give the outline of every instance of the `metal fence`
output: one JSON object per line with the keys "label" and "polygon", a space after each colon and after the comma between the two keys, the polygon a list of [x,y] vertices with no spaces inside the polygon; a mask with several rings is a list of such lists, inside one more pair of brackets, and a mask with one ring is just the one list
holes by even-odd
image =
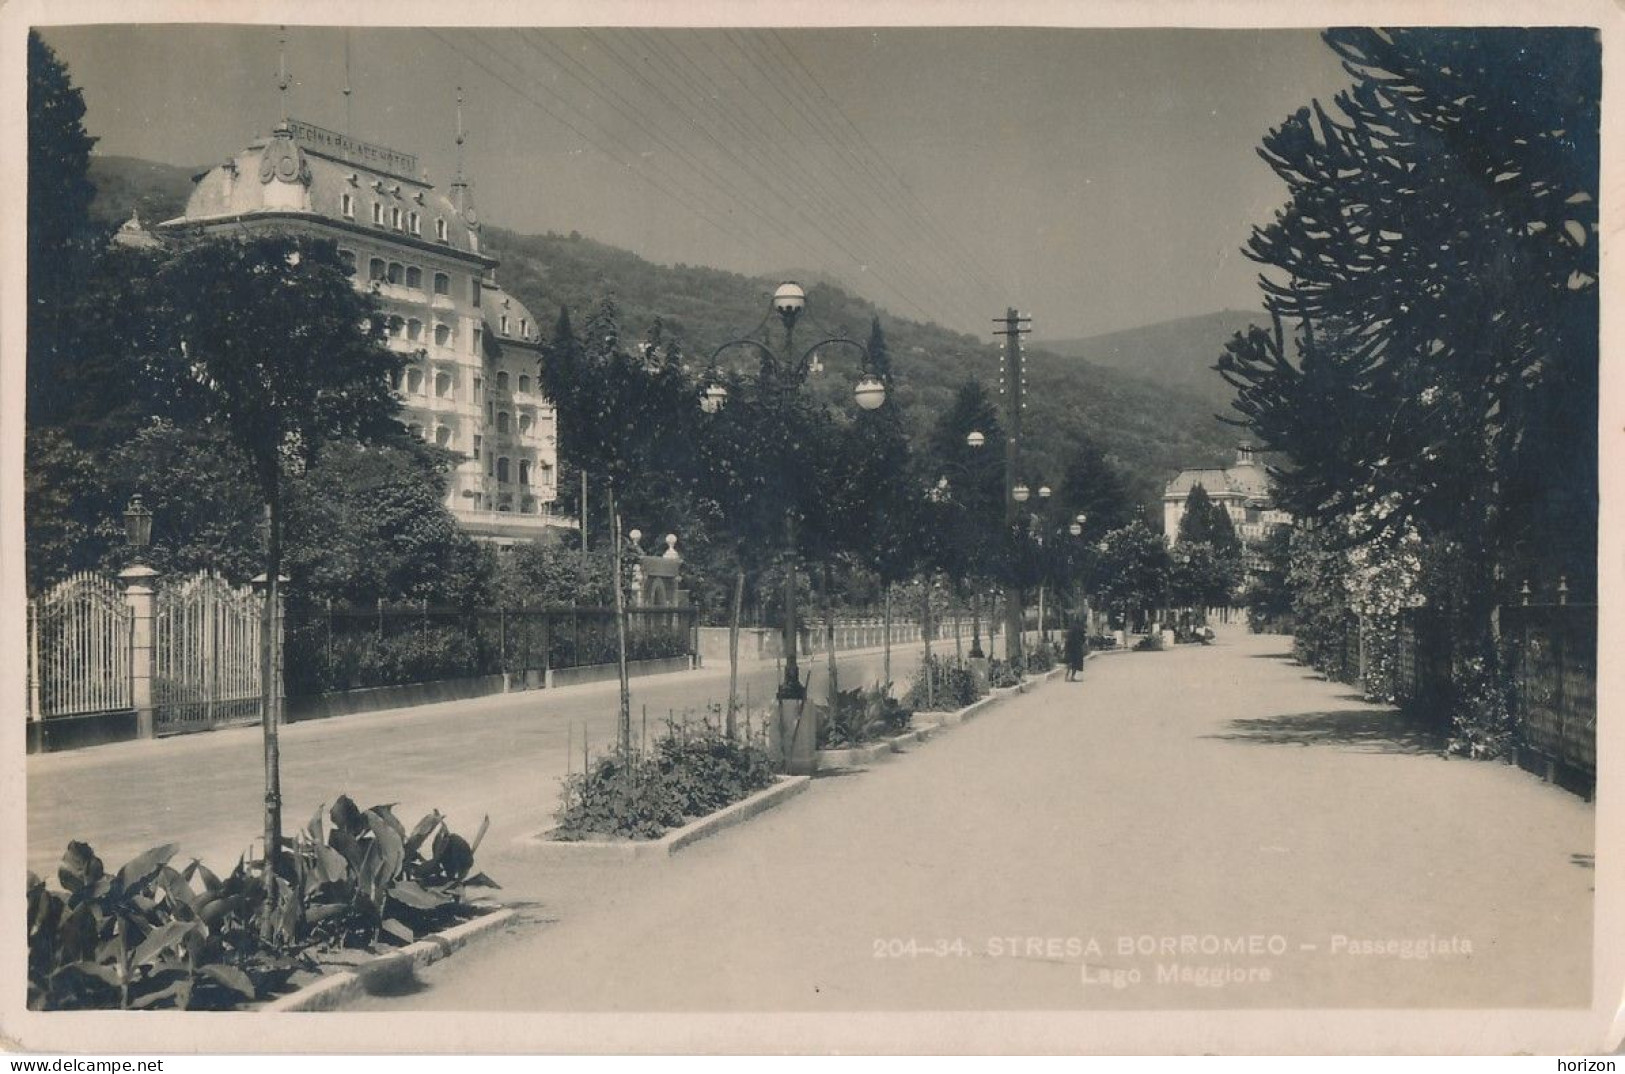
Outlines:
{"label": "metal fence", "polygon": [[1408,609],[1400,615],[1395,656],[1395,694],[1400,705],[1432,727],[1442,730],[1449,728],[1453,696],[1453,687],[1450,639],[1444,618],[1431,609]]}
{"label": "metal fence", "polygon": [[[285,621],[285,678],[288,696],[299,697],[338,691],[495,675],[534,673],[615,662],[619,648],[613,608],[450,608],[421,604],[380,604],[365,608],[290,604]],[[679,607],[627,609],[628,658],[634,660],[693,655],[694,610]]]}
{"label": "metal fence", "polygon": [[153,620],[153,670],[152,693],[156,734],[181,733],[258,720],[261,706],[260,641],[264,596],[245,586],[235,588],[215,573],[200,573],[161,588],[156,599]]}
{"label": "metal fence", "polygon": [[120,585],[96,573],[82,572],[70,576],[28,604],[28,719],[61,718],[127,710],[132,706],[131,649],[133,614]]}
{"label": "metal fence", "polygon": [[1501,632],[1507,666],[1514,680],[1514,696],[1523,747],[1595,778],[1596,768],[1596,726],[1597,608],[1593,605],[1556,604],[1511,606],[1501,609]]}

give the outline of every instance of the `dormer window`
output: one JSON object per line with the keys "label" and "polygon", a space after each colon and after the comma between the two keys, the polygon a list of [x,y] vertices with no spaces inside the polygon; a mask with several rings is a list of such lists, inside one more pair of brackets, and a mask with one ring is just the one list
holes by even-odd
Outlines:
{"label": "dormer window", "polygon": [[528,338],[528,322],[526,318],[521,318],[519,324],[519,334],[520,338]]}
{"label": "dormer window", "polygon": [[402,230],[402,210],[398,207],[391,208],[391,226],[396,230]]}
{"label": "dormer window", "polygon": [[352,194],[346,192],[341,194],[341,212],[343,216],[350,219],[354,219],[354,198]]}
{"label": "dormer window", "polygon": [[436,225],[436,236],[437,240],[443,243],[448,242],[448,229],[446,220],[443,218],[437,218]]}
{"label": "dormer window", "polygon": [[505,337],[509,335],[509,317],[505,314],[500,317],[500,322],[499,333]]}
{"label": "dormer window", "polygon": [[420,213],[413,211],[408,214],[408,230],[415,235],[420,234]]}

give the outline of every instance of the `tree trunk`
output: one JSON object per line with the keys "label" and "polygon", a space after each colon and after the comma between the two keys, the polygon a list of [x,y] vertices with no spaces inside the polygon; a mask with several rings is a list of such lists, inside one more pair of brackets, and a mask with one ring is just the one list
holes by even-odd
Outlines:
{"label": "tree trunk", "polygon": [[836,714],[839,691],[835,645],[836,633],[833,619],[832,582],[832,569],[827,559],[822,566],[821,579],[821,598],[825,623],[825,635],[828,671],[828,702],[831,718]]}
{"label": "tree trunk", "polygon": [[629,680],[627,657],[627,622],[622,571],[622,543],[621,524],[616,509],[614,482],[609,481],[606,488],[613,547],[612,565],[618,647],[617,656],[619,687],[619,712],[618,716],[619,744],[623,755],[630,754],[631,734]]}
{"label": "tree trunk", "polygon": [[726,737],[731,741],[736,738],[737,685],[739,664],[739,644],[743,596],[746,578],[744,566],[740,564],[736,571],[735,582],[730,621],[729,644],[729,688],[725,722]]}
{"label": "tree trunk", "polygon": [[264,865],[265,908],[261,924],[261,937],[267,941],[275,935],[275,909],[278,903],[277,870],[282,836],[279,737],[280,716],[277,649],[277,606],[280,598],[281,512],[279,475],[273,474],[268,482],[267,513],[266,585],[261,617],[260,662],[262,698],[262,729],[264,768]]}
{"label": "tree trunk", "polygon": [[891,668],[892,591],[891,584],[887,582],[884,587],[883,606],[883,679],[888,686],[892,681]]}
{"label": "tree trunk", "polygon": [[931,664],[930,603],[930,587],[929,578],[923,578],[922,584],[921,635],[923,643],[922,665],[926,690],[926,701],[927,711],[932,711],[934,703],[934,685]]}

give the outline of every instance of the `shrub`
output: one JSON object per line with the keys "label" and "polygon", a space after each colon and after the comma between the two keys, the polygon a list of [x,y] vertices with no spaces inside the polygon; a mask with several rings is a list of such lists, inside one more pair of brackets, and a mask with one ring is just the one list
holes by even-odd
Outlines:
{"label": "shrub", "polygon": [[923,661],[902,704],[913,711],[955,709],[971,705],[986,694],[986,688],[971,668],[954,662],[947,658],[934,654]]}
{"label": "shrub", "polygon": [[264,860],[241,860],[224,881],[195,860],[179,871],[169,864],[177,849],[173,843],[149,850],[110,875],[88,844],[70,841],[58,871],[61,894],[30,872],[28,879],[28,1007],[41,1010],[120,1008],[228,1009],[282,990],[296,970],[316,968],[308,949],[412,941],[418,932],[467,914],[462,898],[465,886],[497,886],[482,874],[469,875],[484,827],[471,843],[447,831],[439,812],[429,814],[408,836],[385,805],[362,811],[343,796],[333,806],[334,831],[323,841],[319,810],[308,828],[286,841],[277,868],[275,908],[265,903]]}
{"label": "shrub", "polygon": [[819,706],[818,749],[835,749],[869,742],[901,733],[908,728],[913,712],[891,695],[891,683],[838,692],[836,711],[831,713],[827,706]]}
{"label": "shrub", "polygon": [[1088,646],[1089,650],[1111,649],[1116,647],[1117,641],[1115,634],[1108,633],[1092,635],[1088,639]]}
{"label": "shrub", "polygon": [[1021,672],[1009,662],[995,658],[989,664],[989,685],[995,688],[1006,688],[1019,685],[1022,678]]}
{"label": "shrub", "polygon": [[649,751],[626,754],[618,750],[599,758],[585,773],[566,778],[553,837],[562,841],[578,841],[594,836],[630,839],[654,839],[691,818],[710,814],[772,783],[774,774],[771,757],[762,745],[748,738],[731,740],[709,719],[696,727],[668,722],[667,732]]}
{"label": "shrub", "polygon": [[577,841],[596,835],[633,839],[653,839],[682,824],[685,817],[678,794],[669,783],[657,757],[634,753],[624,754],[618,750],[597,760],[586,773],[569,775],[564,784],[554,837],[563,841]]}
{"label": "shrub", "polygon": [[1031,675],[1042,674],[1052,669],[1058,663],[1058,656],[1055,648],[1049,641],[1043,641],[1027,649],[1024,655],[1026,672]]}
{"label": "shrub", "polygon": [[1454,705],[1452,711],[1452,734],[1448,744],[1449,752],[1477,759],[1492,759],[1507,756],[1517,744],[1518,728],[1512,701],[1511,687],[1493,659],[1475,655],[1459,661],[1454,670]]}

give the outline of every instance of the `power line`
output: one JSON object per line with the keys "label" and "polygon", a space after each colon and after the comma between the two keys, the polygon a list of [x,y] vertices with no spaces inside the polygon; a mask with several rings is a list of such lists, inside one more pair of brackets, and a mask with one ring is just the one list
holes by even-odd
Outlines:
{"label": "power line", "polygon": [[[751,137],[732,116],[714,107],[722,102],[720,97],[707,97],[703,88],[696,88],[694,81],[676,67],[667,56],[650,47],[646,59],[659,61],[663,70],[678,78],[699,107],[679,111],[685,121],[722,153],[756,178],[776,190],[783,188],[794,189],[809,202],[819,206],[820,211],[860,235],[871,230],[836,197],[812,180],[793,158],[789,158],[793,167],[782,169],[762,153],[751,150]],[[703,125],[695,116],[713,112],[730,124],[741,137],[740,146],[773,175],[765,175]],[[670,101],[671,92],[651,82],[633,61],[626,58],[606,40],[602,40],[590,30],[584,30],[586,35],[635,79],[662,100]],[[895,231],[897,223],[871,210],[870,215],[883,227],[890,224]],[[915,274],[912,280],[931,289],[930,282]],[[864,199],[858,198],[857,204],[866,206]],[[949,283],[939,275],[938,281]]]}
{"label": "power line", "polygon": [[[868,205],[864,193],[854,188],[853,181],[861,172],[862,162],[835,137],[831,137],[828,125],[822,127],[817,116],[818,111],[798,88],[792,86],[789,93],[774,76],[772,58],[767,56],[767,65],[758,62],[751,48],[753,40],[740,33],[724,31],[727,37],[757,72],[790,107],[814,133],[821,135],[832,151],[854,165],[853,171],[836,169],[832,172],[859,205]],[[974,302],[979,302],[983,296],[981,286],[973,286],[964,296]],[[944,258],[945,263],[957,269],[962,268],[955,257]],[[950,287],[956,286],[938,270],[937,279]],[[884,188],[874,187],[877,193],[884,199]],[[933,260],[927,262],[933,269],[937,268],[937,262]],[[876,219],[884,219],[880,214],[871,210]],[[789,125],[781,120],[781,124],[789,131]],[[969,283],[968,277],[960,277],[964,282]]]}
{"label": "power line", "polygon": [[963,248],[952,233],[935,220],[928,210],[886,157],[877,150],[841,107],[835,102],[777,30],[769,28],[767,33],[780,47],[811,84],[833,113],[839,117],[869,152],[859,156],[865,162],[878,161],[884,165],[904,196],[916,205],[922,219],[950,245],[959,251],[964,258],[964,263],[979,275],[985,286],[991,290],[999,290],[998,284],[990,278],[982,275],[980,263]]}
{"label": "power line", "polygon": [[[554,67],[582,86],[588,94],[625,118],[651,139],[671,152],[690,168],[724,188],[748,211],[769,227],[782,228],[785,224],[715,169],[710,167],[645,123],[638,114],[636,106],[574,58],[566,56],[561,64],[556,46],[544,41],[547,52],[522,31],[519,41],[539,57],[553,57]],[[907,290],[877,271],[872,273],[879,282],[922,316],[929,319],[932,314]],[[863,265],[864,261],[843,242],[824,231],[816,228],[808,220],[807,229],[856,264]],[[784,199],[794,213],[800,216],[800,208],[792,200]],[[594,84],[603,87],[602,93]]]}

